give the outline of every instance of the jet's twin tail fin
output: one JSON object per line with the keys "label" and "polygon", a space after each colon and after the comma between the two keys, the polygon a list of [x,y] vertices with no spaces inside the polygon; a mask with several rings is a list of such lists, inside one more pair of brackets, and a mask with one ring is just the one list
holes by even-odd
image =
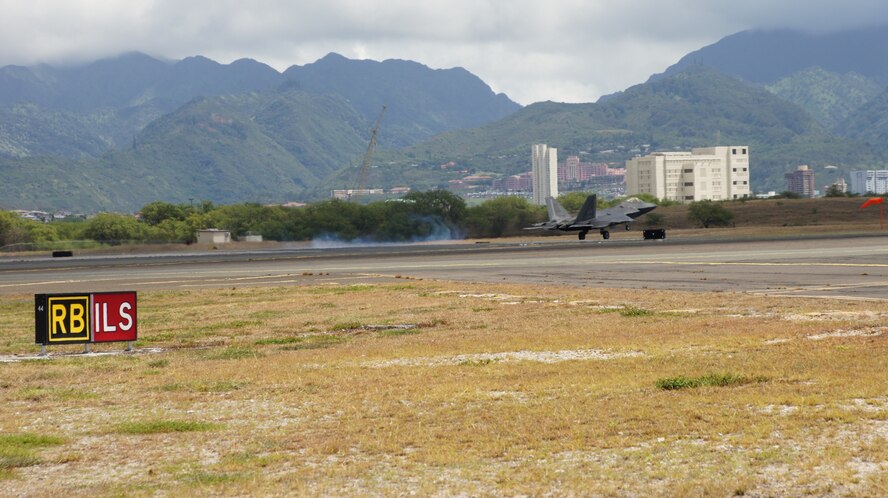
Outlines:
{"label": "jet's twin tail fin", "polygon": [[570,216],[568,212],[560,205],[555,198],[551,196],[547,198],[547,208],[549,217],[549,221],[557,221],[561,222],[569,220]]}
{"label": "jet's twin tail fin", "polygon": [[591,220],[596,218],[597,202],[597,194],[593,194],[588,196],[584,204],[578,214],[575,221],[576,223],[580,223],[586,221]]}

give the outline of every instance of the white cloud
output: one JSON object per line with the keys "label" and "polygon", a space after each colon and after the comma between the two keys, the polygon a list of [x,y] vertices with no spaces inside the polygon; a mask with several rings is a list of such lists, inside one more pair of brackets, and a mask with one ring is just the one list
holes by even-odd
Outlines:
{"label": "white cloud", "polygon": [[224,62],[249,56],[282,70],[291,65],[311,63],[332,50],[351,58],[410,59],[438,68],[461,66],[478,75],[493,88],[524,104],[544,100],[585,102],[645,80],[650,74],[662,71],[686,53],[743,29],[788,27],[821,31],[888,23],[888,11],[879,0],[748,0],[741,2],[722,0],[552,0],[548,1],[452,0],[446,1],[382,0],[253,0],[151,0],[137,2],[114,0],[0,0],[0,64],[73,63],[135,50],[176,59],[199,54]]}

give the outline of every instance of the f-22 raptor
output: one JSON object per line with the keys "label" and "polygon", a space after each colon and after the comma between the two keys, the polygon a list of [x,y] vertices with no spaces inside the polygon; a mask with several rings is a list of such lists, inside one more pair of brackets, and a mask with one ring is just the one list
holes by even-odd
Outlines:
{"label": "f-22 raptor", "polygon": [[587,197],[586,201],[577,215],[573,217],[552,197],[547,197],[547,204],[549,220],[524,229],[528,230],[539,229],[569,231],[579,231],[578,238],[583,241],[590,230],[598,230],[604,239],[609,239],[610,235],[609,228],[623,224],[628,231],[629,224],[640,216],[649,212],[656,208],[656,204],[644,202],[636,198],[629,199],[616,206],[597,212],[597,196],[594,194]]}

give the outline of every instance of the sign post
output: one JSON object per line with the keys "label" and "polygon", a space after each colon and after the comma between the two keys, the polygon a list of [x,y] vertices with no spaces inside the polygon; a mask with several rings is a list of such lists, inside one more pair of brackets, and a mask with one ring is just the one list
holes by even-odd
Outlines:
{"label": "sign post", "polygon": [[137,298],[135,290],[124,292],[51,294],[35,294],[35,343],[41,345],[41,355],[46,355],[46,345],[73,344],[85,344],[85,352],[90,352],[90,344],[101,342],[128,342],[128,351],[132,351],[132,342],[137,341]]}

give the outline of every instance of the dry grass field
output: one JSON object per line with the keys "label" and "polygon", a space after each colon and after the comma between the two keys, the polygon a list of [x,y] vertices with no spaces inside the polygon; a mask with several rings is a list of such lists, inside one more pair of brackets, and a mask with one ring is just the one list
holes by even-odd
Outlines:
{"label": "dry grass field", "polygon": [[[788,495],[887,496],[888,487],[888,303],[767,298],[736,293],[698,294],[629,290],[550,288],[423,281],[404,278],[383,284],[140,293],[140,340],[133,354],[76,354],[83,347],[50,348],[50,359],[33,359],[33,295],[0,295],[0,495],[65,496],[150,495],[454,495],[783,496]],[[124,349],[120,344],[95,347],[100,353]]]}

